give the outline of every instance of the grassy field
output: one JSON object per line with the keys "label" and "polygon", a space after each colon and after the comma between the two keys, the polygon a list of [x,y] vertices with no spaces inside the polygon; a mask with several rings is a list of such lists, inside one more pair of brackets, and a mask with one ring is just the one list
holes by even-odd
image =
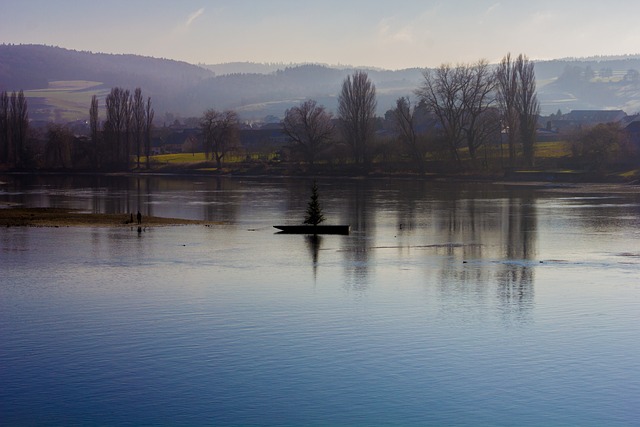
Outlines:
{"label": "grassy field", "polygon": [[[158,165],[191,165],[203,163],[215,164],[215,159],[207,160],[203,152],[198,152],[194,153],[180,153],[156,155],[151,158],[153,162]],[[223,162],[225,164],[232,164],[246,161],[247,159],[245,155],[225,155]],[[254,160],[265,156],[255,155],[250,158]]]}
{"label": "grassy field", "polygon": [[30,107],[30,117],[42,120],[60,120],[69,121],[87,119],[92,96],[95,95],[102,99],[109,93],[108,89],[102,87],[102,82],[79,80],[76,81],[58,81],[50,82],[47,88],[36,89],[24,91],[25,96]]}
{"label": "grassy field", "polygon": [[186,164],[190,164],[206,162],[207,160],[204,153],[200,152],[195,154],[189,153],[182,153],[168,154],[156,155],[152,157],[152,162],[159,164],[169,164],[173,165]]}
{"label": "grassy field", "polygon": [[555,142],[546,142],[536,143],[535,148],[535,154],[536,158],[543,159],[555,159],[572,155],[571,151],[570,144],[564,141],[557,141]]}
{"label": "grassy field", "polygon": [[[213,159],[207,161],[203,152],[197,153],[180,153],[156,155],[152,157],[153,162],[159,165],[191,165],[206,162],[215,163]],[[541,160],[556,159],[562,158],[571,155],[570,145],[562,140],[555,142],[549,142],[537,143],[535,149],[536,158]],[[233,155],[227,155],[224,159],[224,164],[231,164],[245,161],[247,156]],[[254,160],[264,156],[255,155],[250,157]],[[467,153],[464,148],[460,150],[462,154]],[[493,155],[500,155],[497,152]]]}

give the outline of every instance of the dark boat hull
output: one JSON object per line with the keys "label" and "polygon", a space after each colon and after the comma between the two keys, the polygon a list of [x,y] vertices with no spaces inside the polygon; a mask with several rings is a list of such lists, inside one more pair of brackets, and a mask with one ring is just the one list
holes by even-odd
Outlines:
{"label": "dark boat hull", "polygon": [[286,234],[309,234],[313,235],[322,234],[347,235],[350,233],[350,225],[319,225],[315,226],[311,225],[277,225],[273,227],[282,231],[279,233]]}

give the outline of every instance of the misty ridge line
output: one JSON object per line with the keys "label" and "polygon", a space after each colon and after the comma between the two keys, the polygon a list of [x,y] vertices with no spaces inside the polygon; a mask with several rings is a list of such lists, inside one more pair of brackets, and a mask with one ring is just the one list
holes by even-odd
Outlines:
{"label": "misty ridge line", "polygon": [[[90,98],[94,93],[102,100],[111,87],[140,87],[150,96],[159,115],[169,113],[183,117],[199,116],[208,108],[237,110],[243,120],[261,121],[268,116],[282,117],[283,112],[305,99],[314,99],[331,111],[335,111],[337,93],[343,80],[355,70],[365,70],[378,90],[378,114],[383,115],[399,97],[407,96],[414,97],[414,91],[421,81],[424,68],[417,67],[398,70],[313,63],[285,63],[233,62],[217,64],[192,64],[182,61],[129,54],[94,53],[36,44],[22,45],[0,44],[0,91],[50,89],[50,83],[57,81],[91,81],[96,83],[91,90],[86,89],[86,102],[75,106],[75,111],[67,101],[58,105],[46,104],[42,98],[29,103],[45,114],[57,110],[70,119],[85,117]],[[636,87],[627,85],[621,90],[621,81],[629,69],[640,70],[640,56],[632,54],[534,61],[539,96],[543,114],[555,113],[560,108],[564,113],[574,109],[623,109],[631,113],[640,111],[640,91]],[[579,76],[593,73],[598,77],[589,83]],[[603,80],[599,76],[606,71],[610,76]]]}

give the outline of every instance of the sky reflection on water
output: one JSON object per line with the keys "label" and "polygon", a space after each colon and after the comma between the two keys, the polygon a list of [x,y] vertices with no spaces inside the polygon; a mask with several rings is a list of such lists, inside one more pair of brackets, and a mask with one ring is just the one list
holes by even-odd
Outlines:
{"label": "sky reflection on water", "polygon": [[72,177],[49,185],[50,195],[37,182],[14,183],[0,193],[0,201],[76,207],[95,211],[135,211],[141,201],[144,213],[221,221],[216,227],[157,227],[140,234],[126,228],[12,228],[0,230],[1,277],[0,282],[0,423],[11,424],[416,425],[633,425],[640,416],[640,331],[640,267],[638,195],[596,197],[587,201],[530,189],[513,189],[500,186],[445,185],[404,181],[319,181],[325,214],[336,223],[351,223],[352,235],[309,237],[274,234],[273,224],[301,219],[308,199],[307,182],[280,180],[214,180],[200,182],[158,177],[135,181],[78,184]]}

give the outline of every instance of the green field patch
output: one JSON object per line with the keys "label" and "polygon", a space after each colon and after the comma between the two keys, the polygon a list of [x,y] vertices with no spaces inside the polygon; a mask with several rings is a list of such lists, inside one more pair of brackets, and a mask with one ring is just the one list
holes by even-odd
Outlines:
{"label": "green field patch", "polygon": [[563,141],[555,141],[551,142],[541,142],[535,144],[535,158],[545,158],[549,159],[558,158],[569,156],[572,154],[570,146],[567,142]]}
{"label": "green field patch", "polygon": [[49,117],[39,117],[40,119],[51,120],[57,120],[61,119],[69,121],[88,118],[90,105],[92,96],[95,95],[100,98],[106,96],[110,91],[102,86],[101,82],[81,80],[75,80],[71,81],[58,81],[50,82],[47,88],[43,88],[23,91],[27,100],[32,99],[34,103],[38,104],[38,110],[49,111]]}
{"label": "green field patch", "polygon": [[634,169],[621,173],[620,176],[624,178],[629,179],[633,178],[640,177],[640,169]]}
{"label": "green field patch", "polygon": [[176,153],[174,154],[168,154],[156,155],[151,158],[158,163],[169,164],[180,164],[201,163],[207,161],[204,153]]}
{"label": "green field patch", "polygon": [[83,90],[87,90],[102,85],[102,82],[91,81],[83,80],[74,80],[72,81],[55,81],[49,82],[49,89],[68,90],[72,90],[76,91]]}

